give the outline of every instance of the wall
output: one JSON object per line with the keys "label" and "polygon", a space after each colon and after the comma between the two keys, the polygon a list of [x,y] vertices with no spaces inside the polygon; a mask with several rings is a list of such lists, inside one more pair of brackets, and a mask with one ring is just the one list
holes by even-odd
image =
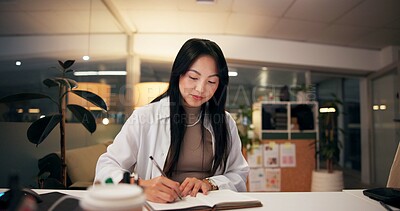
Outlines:
{"label": "wall", "polygon": [[[138,35],[134,35],[133,48],[133,53],[141,58],[162,59],[170,61],[175,57],[179,49],[186,40],[193,37],[199,37],[213,40],[218,43],[223,50],[227,59],[251,62],[257,62],[275,64],[288,66],[292,65],[325,68],[329,68],[333,70],[355,70],[363,72],[376,71],[393,62],[394,56],[393,50],[398,48],[387,48],[382,51],[334,46],[330,45],[312,44],[300,42],[249,37],[221,35],[197,34],[188,35],[176,34],[142,34]],[[59,36],[30,36],[4,37],[0,38],[0,57],[9,58],[16,56],[21,59],[28,57],[44,57],[48,56],[52,58],[74,58],[75,55],[80,55],[87,50],[87,46],[81,44],[87,42],[87,36],[83,35],[61,35]],[[119,34],[97,34],[91,36],[91,56],[99,58],[110,58],[110,55],[117,56],[127,56],[127,36]]]}
{"label": "wall", "polygon": [[146,57],[170,60],[175,57],[179,49],[186,40],[193,37],[199,37],[213,40],[219,45],[228,59],[245,61],[250,62],[258,62],[284,65],[288,66],[293,65],[320,67],[319,69],[328,68],[335,68],[337,72],[339,69],[356,70],[365,72],[370,71],[375,71],[383,67],[382,61],[392,60],[392,58],[385,59],[390,54],[381,55],[380,51],[361,49],[306,43],[290,41],[268,39],[249,37],[245,37],[221,35],[173,35],[165,36],[165,34],[140,34],[135,35],[134,52],[141,57]]}
{"label": "wall", "polygon": [[[26,132],[30,124],[31,123],[12,123],[0,122],[0,166],[1,170],[0,179],[0,187],[8,187],[8,177],[11,173],[15,172],[19,174],[22,185],[29,187],[37,187],[36,180],[36,175],[38,171],[37,163],[38,159],[52,152],[60,151],[59,142],[59,132],[58,127],[53,130],[43,143],[37,146],[29,142],[26,136]],[[103,126],[105,125],[97,125],[97,129],[95,133],[91,134],[80,124],[70,123],[66,125],[66,145],[67,149],[71,149],[95,144],[112,140],[123,126],[118,124]]]}
{"label": "wall", "polygon": [[372,101],[373,105],[386,105],[386,110],[374,110],[372,113],[373,123],[372,127],[373,141],[371,150],[373,154],[373,170],[372,168],[373,176],[373,183],[381,187],[385,187],[386,185],[390,170],[399,141],[398,127],[396,127],[396,122],[392,121],[395,117],[395,88],[398,84],[396,73],[391,73],[372,80]]}

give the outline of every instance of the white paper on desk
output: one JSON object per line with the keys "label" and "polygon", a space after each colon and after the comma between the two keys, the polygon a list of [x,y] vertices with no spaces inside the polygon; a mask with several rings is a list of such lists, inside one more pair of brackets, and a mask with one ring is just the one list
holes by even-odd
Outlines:
{"label": "white paper on desk", "polygon": [[279,144],[277,144],[274,142],[269,142],[268,144],[264,144],[263,147],[264,166],[269,168],[274,167],[279,167]]}
{"label": "white paper on desk", "polygon": [[279,168],[267,168],[265,169],[266,187],[266,191],[280,191],[281,189],[281,169]]}
{"label": "white paper on desk", "polygon": [[266,183],[265,172],[264,168],[251,168],[249,174],[249,191],[266,191]]}
{"label": "white paper on desk", "polygon": [[[189,210],[199,208],[209,210],[215,206],[213,205],[228,203],[232,205],[232,206],[240,204],[242,205],[258,203],[262,206],[260,202],[256,199],[246,195],[226,189],[222,189],[224,190],[210,191],[207,196],[199,192],[195,197],[187,196],[182,199],[184,200],[179,200],[172,203],[157,203],[148,201],[146,202],[150,209],[151,210],[177,210],[184,209]],[[249,206],[243,206],[246,207],[251,207]]]}
{"label": "white paper on desk", "polygon": [[280,166],[283,167],[296,167],[296,148],[295,144],[291,143],[285,143],[280,145]]}
{"label": "white paper on desk", "polygon": [[258,146],[253,146],[252,149],[247,152],[247,159],[249,166],[249,167],[254,168],[262,167],[263,166],[262,151],[262,145],[256,145]]}

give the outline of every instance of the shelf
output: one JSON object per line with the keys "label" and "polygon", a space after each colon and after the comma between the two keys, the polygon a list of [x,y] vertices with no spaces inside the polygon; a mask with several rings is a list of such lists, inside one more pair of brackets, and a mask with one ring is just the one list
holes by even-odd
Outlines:
{"label": "shelf", "polygon": [[256,125],[257,131],[262,139],[317,139],[318,137],[318,102],[277,102],[263,101],[253,105],[255,111],[253,115],[253,121]]}

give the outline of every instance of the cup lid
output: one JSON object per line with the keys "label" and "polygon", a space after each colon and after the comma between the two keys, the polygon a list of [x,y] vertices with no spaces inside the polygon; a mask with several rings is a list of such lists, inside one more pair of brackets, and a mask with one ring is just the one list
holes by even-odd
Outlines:
{"label": "cup lid", "polygon": [[84,196],[80,201],[81,208],[89,210],[125,210],[137,207],[142,206],[145,201],[145,196],[143,192],[142,188],[136,185],[126,184],[116,184],[118,185],[110,184],[105,185],[98,185],[89,187],[86,194]]}

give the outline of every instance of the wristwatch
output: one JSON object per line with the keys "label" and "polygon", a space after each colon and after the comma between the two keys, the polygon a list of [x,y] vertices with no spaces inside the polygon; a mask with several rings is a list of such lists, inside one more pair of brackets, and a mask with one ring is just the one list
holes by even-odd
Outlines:
{"label": "wristwatch", "polygon": [[218,187],[213,180],[209,178],[205,178],[204,180],[203,178],[203,182],[208,183],[211,187],[211,191],[220,189]]}

